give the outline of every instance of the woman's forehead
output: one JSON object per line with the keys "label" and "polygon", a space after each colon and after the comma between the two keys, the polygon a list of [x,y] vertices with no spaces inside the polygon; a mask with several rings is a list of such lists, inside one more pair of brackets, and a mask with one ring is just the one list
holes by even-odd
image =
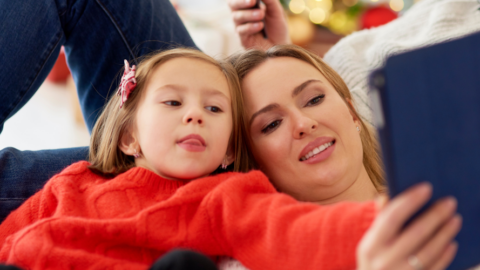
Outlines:
{"label": "woman's forehead", "polygon": [[290,57],[279,57],[268,59],[264,62],[255,68],[244,77],[242,84],[247,107],[253,109],[258,106],[263,106],[268,105],[269,101],[274,101],[280,99],[293,99],[294,93],[296,88],[309,81],[314,81],[319,85],[323,85],[328,88],[333,88],[323,74],[313,66],[301,60]]}

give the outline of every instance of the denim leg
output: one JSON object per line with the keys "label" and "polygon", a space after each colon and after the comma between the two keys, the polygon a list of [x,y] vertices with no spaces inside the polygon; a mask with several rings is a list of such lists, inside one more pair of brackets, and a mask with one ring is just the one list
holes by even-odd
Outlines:
{"label": "denim leg", "polygon": [[68,63],[76,83],[82,109],[87,125],[91,130],[104,105],[119,83],[123,68],[123,59],[131,60],[135,63],[136,58],[160,49],[165,49],[180,45],[191,47],[195,46],[188,33],[169,0],[77,0],[75,4],[68,8],[70,22],[65,21],[65,35],[66,39],[65,48]]}
{"label": "denim leg", "polygon": [[22,151],[12,148],[4,148],[0,153],[0,222],[13,210],[17,208],[21,203],[43,187],[44,183],[54,175],[59,172],[72,163],[82,160],[86,160],[88,156],[88,147],[81,147],[75,148],[35,151]]}
{"label": "denim leg", "polygon": [[[23,106],[33,95],[43,82],[56,61],[60,48],[64,44],[68,63],[76,84],[84,118],[90,131],[93,127],[96,119],[109,96],[113,93],[123,68],[123,59],[132,60],[159,49],[165,49],[175,46],[196,47],[169,0],[24,0],[20,1],[0,0],[0,133],[3,128],[3,123]],[[80,151],[76,149],[37,151],[19,151],[11,148],[0,151],[0,219],[36,191],[52,176],[71,163],[86,158],[86,148]]]}
{"label": "denim leg", "polygon": [[0,0],[0,60],[2,58],[0,78],[0,133],[3,128],[3,123],[23,106],[34,94],[46,77],[57,59],[60,48],[64,44],[68,63],[76,84],[84,118],[91,132],[96,119],[108,98],[114,91],[123,67],[123,59],[131,60],[156,50],[179,46],[196,47],[169,0],[24,0],[20,1]]}

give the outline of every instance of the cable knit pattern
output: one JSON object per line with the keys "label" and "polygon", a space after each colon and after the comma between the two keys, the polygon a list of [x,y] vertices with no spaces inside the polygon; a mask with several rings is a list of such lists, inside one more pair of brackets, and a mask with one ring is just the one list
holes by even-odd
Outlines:
{"label": "cable knit pattern", "polygon": [[254,171],[247,174],[229,173],[203,178],[186,183],[165,179],[143,168],[134,168],[110,180],[105,179],[93,173],[86,167],[90,164],[84,161],[72,165],[50,180],[43,189],[29,199],[17,210],[13,212],[0,226],[0,261],[29,269],[146,269],[159,257],[173,248],[182,247],[197,250],[214,258],[218,256],[229,256],[239,260],[249,269],[354,269],[356,245],[376,215],[374,202],[362,203],[349,202],[328,206],[298,202],[289,196],[278,193],[261,172]]}
{"label": "cable knit pattern", "polygon": [[359,112],[368,122],[373,123],[371,110],[369,105],[368,90],[369,92],[368,80],[369,74],[374,70],[382,66],[387,57],[392,55],[448,40],[455,39],[480,30],[480,4],[475,0],[423,0],[416,4],[401,17],[386,25],[377,28],[356,32],[344,38],[328,51],[323,59],[336,70],[345,81],[353,95],[356,108]]}

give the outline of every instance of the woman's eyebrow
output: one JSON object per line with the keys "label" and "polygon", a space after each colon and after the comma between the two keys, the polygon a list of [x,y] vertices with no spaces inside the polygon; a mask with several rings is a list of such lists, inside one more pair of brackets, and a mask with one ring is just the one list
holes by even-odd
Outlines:
{"label": "woman's eyebrow", "polygon": [[276,103],[272,103],[264,107],[252,115],[252,116],[249,122],[249,127],[252,124],[254,119],[260,114],[265,113],[274,109],[280,107],[280,105]]}
{"label": "woman's eyebrow", "polygon": [[322,81],[318,80],[310,79],[312,80],[308,80],[296,87],[294,89],[292,92],[292,97],[294,97],[296,96],[310,84],[316,82],[322,83]]}

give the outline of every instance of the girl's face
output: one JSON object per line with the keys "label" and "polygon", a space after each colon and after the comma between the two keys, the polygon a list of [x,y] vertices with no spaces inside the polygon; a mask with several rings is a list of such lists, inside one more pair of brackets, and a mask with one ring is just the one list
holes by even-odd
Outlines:
{"label": "girl's face", "polygon": [[226,155],[232,130],[232,121],[231,98],[228,84],[224,74],[215,66],[201,60],[185,58],[177,58],[168,61],[156,68],[151,74],[137,112],[136,121],[131,140],[136,144],[141,153],[141,157],[136,159],[136,165],[150,170],[168,179],[190,180],[208,175],[216,169],[222,162]]}
{"label": "girl's face", "polygon": [[330,203],[342,200],[363,200],[358,191],[363,190],[370,196],[375,190],[363,165],[363,148],[357,126],[360,127],[360,123],[334,88],[316,68],[298,59],[288,57],[270,58],[255,68],[243,79],[242,86],[245,100],[247,123],[250,134],[251,150],[261,170],[265,172],[275,186],[281,191],[289,194],[299,200]]}

